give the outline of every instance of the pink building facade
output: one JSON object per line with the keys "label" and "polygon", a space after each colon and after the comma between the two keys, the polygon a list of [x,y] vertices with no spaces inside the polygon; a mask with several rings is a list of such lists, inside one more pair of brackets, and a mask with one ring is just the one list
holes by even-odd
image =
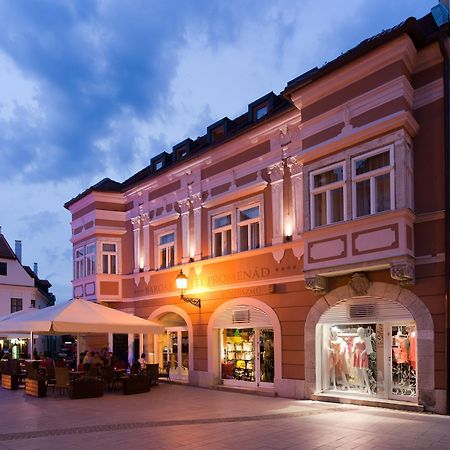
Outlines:
{"label": "pink building facade", "polygon": [[[448,100],[444,67],[447,63],[448,24],[439,27],[431,14],[419,20],[411,19],[364,42],[319,69],[312,70],[289,82],[281,94],[270,93],[249,105],[247,113],[232,120],[227,117],[207,127],[207,133],[194,141],[189,138],[151,160],[151,164],[122,183],[104,179],[65,204],[71,215],[74,263],[73,294],[164,324],[167,333],[155,336],[99,336],[98,341],[127,349],[129,354],[145,351],[148,359],[170,369],[172,379],[202,386],[256,390],[275,395],[332,401],[406,405],[443,413],[447,412],[447,281],[445,261],[446,160],[445,105]],[[182,300],[174,282],[181,269],[189,281],[184,295],[201,299],[201,307]]]}

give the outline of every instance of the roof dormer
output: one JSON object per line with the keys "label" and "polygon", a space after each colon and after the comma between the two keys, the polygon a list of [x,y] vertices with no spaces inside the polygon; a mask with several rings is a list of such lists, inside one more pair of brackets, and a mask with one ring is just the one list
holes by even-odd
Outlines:
{"label": "roof dormer", "polygon": [[207,131],[208,143],[211,144],[217,141],[223,139],[227,135],[230,130],[233,123],[228,117],[224,117],[224,118],[207,127]]}
{"label": "roof dormer", "polygon": [[277,97],[272,91],[264,96],[255,101],[248,105],[248,122],[256,122],[260,120],[269,114],[274,108]]}

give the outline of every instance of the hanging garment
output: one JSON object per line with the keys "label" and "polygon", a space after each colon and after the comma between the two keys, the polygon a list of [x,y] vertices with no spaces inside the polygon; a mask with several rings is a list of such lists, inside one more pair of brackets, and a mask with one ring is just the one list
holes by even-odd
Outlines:
{"label": "hanging garment", "polygon": [[412,331],[409,336],[409,342],[410,346],[409,351],[409,357],[411,365],[414,370],[416,370],[416,363],[417,365],[416,356],[416,332]]}
{"label": "hanging garment", "polygon": [[329,363],[329,368],[336,368],[337,371],[343,371],[345,366],[345,362],[344,358],[343,349],[345,350],[346,343],[341,340],[340,340],[330,342]]}
{"label": "hanging garment", "polygon": [[354,342],[353,349],[353,366],[356,368],[368,368],[368,356],[366,350],[366,344],[362,341],[358,342]]}
{"label": "hanging garment", "polygon": [[398,335],[394,337],[395,347],[393,347],[393,350],[395,361],[399,364],[407,363],[409,361],[408,356],[407,346],[408,342],[406,337],[400,336],[398,336]]}

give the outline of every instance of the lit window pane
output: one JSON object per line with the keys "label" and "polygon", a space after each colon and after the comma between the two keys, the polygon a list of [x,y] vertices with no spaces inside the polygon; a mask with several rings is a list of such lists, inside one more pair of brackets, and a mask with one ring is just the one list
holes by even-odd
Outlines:
{"label": "lit window pane", "polygon": [[243,221],[251,219],[258,218],[259,216],[259,206],[256,206],[245,210],[241,210],[239,214],[240,214],[240,218],[239,216],[240,221]]}
{"label": "lit window pane", "polygon": [[222,254],[222,234],[220,233],[215,233],[214,236],[214,244],[215,256],[221,256]]}
{"label": "lit window pane", "polygon": [[318,174],[314,176],[314,188],[323,186],[339,181],[343,181],[343,166]]}
{"label": "lit window pane", "polygon": [[102,258],[102,272],[105,274],[109,273],[108,272],[108,255],[103,255]]}
{"label": "lit window pane", "polygon": [[390,152],[383,152],[364,159],[358,160],[355,163],[356,175],[358,175],[372,171],[380,168],[385,167],[390,165]]}
{"label": "lit window pane", "polygon": [[315,226],[318,226],[323,225],[327,223],[326,210],[326,193],[324,192],[319,194],[314,195],[314,220]]}
{"label": "lit window pane", "polygon": [[370,179],[356,183],[356,201],[357,217],[371,214],[370,199]]}
{"label": "lit window pane", "polygon": [[248,245],[248,226],[241,226],[240,228],[239,226],[240,238],[240,251],[244,251],[248,250],[249,246]]}
{"label": "lit window pane", "polygon": [[391,208],[390,187],[390,175],[389,173],[382,175],[375,178],[376,196],[376,212],[379,212],[388,210]]}
{"label": "lit window pane", "polygon": [[215,229],[218,228],[232,224],[231,223],[231,215],[228,215],[217,218],[215,218],[213,223]]}
{"label": "lit window pane", "polygon": [[225,250],[224,254],[231,254],[231,230],[226,230],[225,235],[225,239],[224,250]]}
{"label": "lit window pane", "polygon": [[169,233],[171,234],[167,234],[160,237],[160,244],[165,244],[169,243],[174,242],[174,233]]}
{"label": "lit window pane", "polygon": [[259,224],[258,222],[256,223],[252,223],[250,227],[251,231],[251,249],[255,249],[260,247],[260,237],[259,228]]}
{"label": "lit window pane", "polygon": [[344,217],[343,193],[343,188],[333,189],[330,193],[331,205],[331,223],[342,221]]}

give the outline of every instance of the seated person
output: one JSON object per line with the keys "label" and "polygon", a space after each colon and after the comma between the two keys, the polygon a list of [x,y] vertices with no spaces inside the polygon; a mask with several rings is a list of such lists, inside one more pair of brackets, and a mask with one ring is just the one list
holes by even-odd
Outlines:
{"label": "seated person", "polygon": [[140,359],[139,357],[138,361],[140,364],[142,369],[145,369],[146,367],[146,354],[144,353],[142,353]]}
{"label": "seated person", "polygon": [[100,356],[100,353],[98,352],[96,352],[93,357],[92,359],[92,363],[93,367],[100,367],[104,365],[104,362]]}

